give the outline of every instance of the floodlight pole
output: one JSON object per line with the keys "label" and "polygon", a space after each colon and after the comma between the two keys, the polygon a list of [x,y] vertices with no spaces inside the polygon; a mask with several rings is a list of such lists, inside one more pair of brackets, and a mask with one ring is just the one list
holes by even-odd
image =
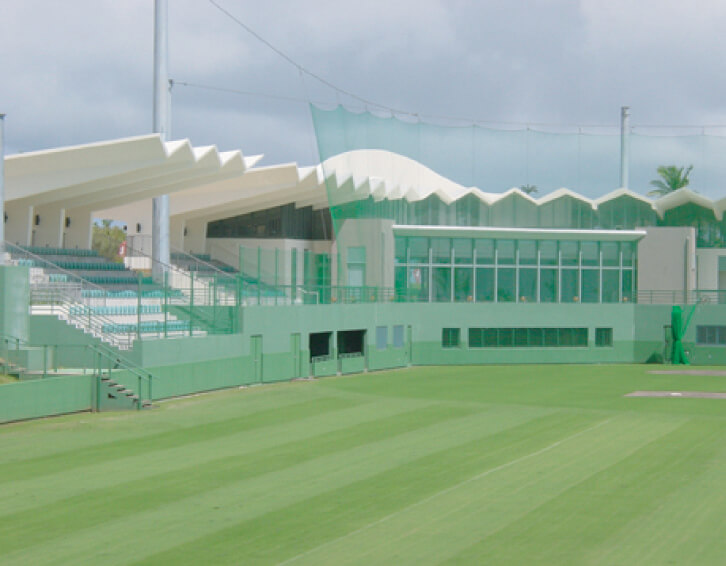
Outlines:
{"label": "floodlight pole", "polygon": [[0,266],[5,264],[5,248],[4,244],[5,236],[5,217],[4,194],[4,160],[5,156],[4,147],[4,124],[5,114],[0,114]]}
{"label": "floodlight pole", "polygon": [[621,109],[621,147],[620,170],[620,188],[629,188],[629,168],[630,146],[630,108],[624,105]]}
{"label": "floodlight pole", "polygon": [[[167,142],[169,133],[169,102],[170,84],[168,78],[168,7],[167,0],[155,0],[154,29],[154,73],[153,88],[154,94],[153,117],[153,132],[160,134],[161,142]],[[154,197],[152,207],[153,212],[152,231],[152,276],[155,282],[163,281],[164,272],[170,261],[169,226],[169,195]]]}

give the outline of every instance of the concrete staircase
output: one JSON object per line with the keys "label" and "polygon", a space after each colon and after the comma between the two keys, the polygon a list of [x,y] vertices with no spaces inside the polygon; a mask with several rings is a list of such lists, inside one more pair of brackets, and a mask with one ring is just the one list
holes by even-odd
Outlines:
{"label": "concrete staircase", "polygon": [[153,403],[149,400],[142,400],[137,393],[123,384],[119,383],[113,379],[113,373],[110,375],[102,375],[99,380],[100,388],[98,399],[98,410],[135,410],[151,408]]}

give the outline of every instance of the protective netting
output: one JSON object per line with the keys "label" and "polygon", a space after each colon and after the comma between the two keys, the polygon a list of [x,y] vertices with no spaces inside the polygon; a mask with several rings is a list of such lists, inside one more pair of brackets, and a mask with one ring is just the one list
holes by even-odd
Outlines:
{"label": "protective netting", "polygon": [[[726,178],[726,137],[711,135],[629,135],[629,190],[619,192],[621,136],[616,127],[598,132],[582,128],[571,132],[546,132],[533,129],[494,130],[476,125],[453,127],[352,112],[340,107],[329,110],[311,107],[335,238],[330,254],[331,284],[368,297],[371,288],[381,295],[407,301],[516,302],[625,302],[637,299],[637,238],[624,231],[647,226],[695,226],[700,247],[723,247],[726,229],[716,189]],[[689,189],[711,197],[687,202],[662,210],[654,205],[655,199],[646,197],[652,180],[659,178],[658,166],[691,167]],[[615,235],[602,236],[597,230],[614,230]],[[568,231],[560,234],[545,234],[552,229]]]}
{"label": "protective netting", "polygon": [[[499,193],[511,188],[526,185],[536,185],[540,196],[563,186],[590,198],[597,198],[619,187],[620,173],[620,135],[617,128],[592,127],[574,128],[574,132],[551,132],[530,128],[506,130],[487,128],[479,125],[447,126],[407,121],[394,117],[380,117],[368,112],[354,113],[340,106],[332,110],[324,110],[313,105],[311,108],[321,161],[348,151],[366,149],[387,150],[410,158],[463,186],[474,186],[486,192]],[[716,198],[723,196],[718,188],[726,182],[726,140],[721,127],[689,135],[655,135],[633,132],[630,136],[630,188],[643,195],[651,189],[650,181],[657,178],[656,169],[662,165],[693,166],[689,186],[702,194]]]}

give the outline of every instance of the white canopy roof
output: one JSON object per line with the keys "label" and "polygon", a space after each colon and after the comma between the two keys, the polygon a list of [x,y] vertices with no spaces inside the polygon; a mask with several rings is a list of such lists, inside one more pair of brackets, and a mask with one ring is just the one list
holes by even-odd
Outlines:
{"label": "white canopy roof", "polygon": [[688,189],[681,189],[656,201],[622,188],[596,199],[590,199],[565,188],[536,199],[516,188],[500,193],[486,192],[476,187],[466,187],[442,176],[415,160],[383,150],[357,150],[337,155],[316,166],[303,168],[293,163],[256,167],[262,156],[244,156],[241,151],[220,152],[215,146],[194,147],[187,139],[163,143],[157,134],[148,135],[8,156],[5,161],[6,186],[5,198],[8,203],[36,206],[56,203],[66,209],[80,207],[103,210],[165,194],[171,195],[171,214],[192,218],[222,218],[289,203],[322,208],[329,206],[328,191],[334,194],[335,204],[371,197],[375,200],[404,199],[413,202],[435,195],[448,204],[470,195],[489,205],[515,195],[538,206],[563,198],[575,198],[597,209],[603,203],[625,196],[648,203],[662,218],[666,211],[687,203],[693,203],[712,210],[717,219],[722,219],[726,204],[726,198],[715,202]]}

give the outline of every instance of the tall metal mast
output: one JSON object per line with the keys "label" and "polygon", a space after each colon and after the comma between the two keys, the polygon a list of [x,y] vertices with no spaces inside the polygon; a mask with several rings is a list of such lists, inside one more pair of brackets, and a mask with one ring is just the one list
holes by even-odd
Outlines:
{"label": "tall metal mast", "polygon": [[[169,92],[168,67],[168,9],[167,0],[155,0],[154,29],[154,74],[153,87],[154,93],[153,116],[153,132],[160,134],[162,142],[166,142],[169,134]],[[162,281],[166,266],[170,261],[169,195],[164,195],[153,198],[152,251],[152,276],[156,282]]]}

